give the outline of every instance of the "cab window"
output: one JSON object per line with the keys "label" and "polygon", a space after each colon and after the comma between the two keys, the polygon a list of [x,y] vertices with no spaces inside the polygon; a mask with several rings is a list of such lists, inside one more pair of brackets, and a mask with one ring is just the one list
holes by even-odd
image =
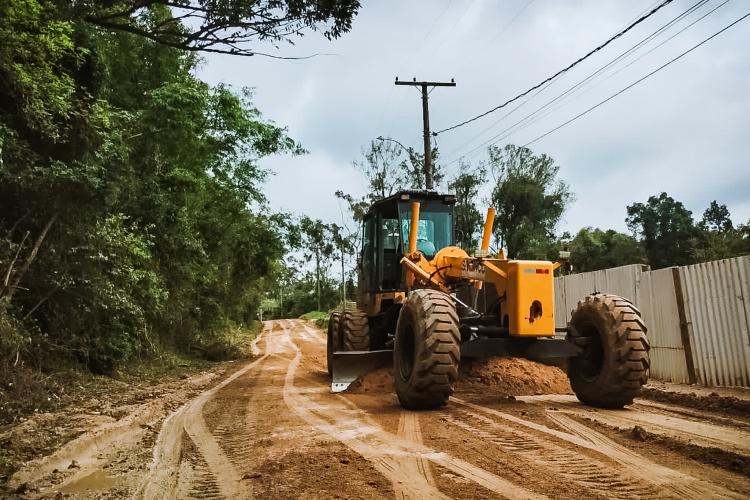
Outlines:
{"label": "cab window", "polygon": [[[423,253],[430,260],[440,249],[453,244],[452,234],[453,230],[453,223],[450,208],[440,204],[425,203],[421,206],[417,236],[417,250]],[[411,207],[407,204],[402,205],[400,221],[404,253],[408,252],[408,244],[411,221]]]}

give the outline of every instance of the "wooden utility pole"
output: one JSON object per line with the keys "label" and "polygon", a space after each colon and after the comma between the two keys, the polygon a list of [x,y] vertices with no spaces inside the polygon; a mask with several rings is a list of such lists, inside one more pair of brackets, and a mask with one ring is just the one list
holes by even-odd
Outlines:
{"label": "wooden utility pole", "polygon": [[412,81],[399,81],[397,76],[394,85],[401,85],[421,87],[422,100],[424,143],[424,162],[423,169],[425,180],[425,188],[429,190],[433,189],[433,179],[434,181],[431,153],[429,117],[428,94],[429,96],[428,87],[455,87],[456,84],[452,78],[450,82],[441,82],[417,81],[415,77]]}

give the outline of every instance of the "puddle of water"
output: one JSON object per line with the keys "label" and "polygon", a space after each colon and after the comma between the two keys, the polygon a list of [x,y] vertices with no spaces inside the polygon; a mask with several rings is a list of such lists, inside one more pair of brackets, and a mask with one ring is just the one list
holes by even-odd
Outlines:
{"label": "puddle of water", "polygon": [[79,493],[89,491],[97,491],[106,490],[112,487],[115,483],[115,479],[107,474],[102,470],[98,469],[62,487],[59,491],[63,493]]}

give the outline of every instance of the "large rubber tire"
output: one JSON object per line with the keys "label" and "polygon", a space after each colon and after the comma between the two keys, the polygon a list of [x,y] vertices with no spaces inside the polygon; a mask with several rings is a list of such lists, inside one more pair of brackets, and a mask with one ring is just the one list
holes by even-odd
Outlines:
{"label": "large rubber tire", "polygon": [[341,331],[342,329],[343,350],[350,351],[366,351],[370,350],[370,339],[368,318],[365,312],[358,310],[348,310],[343,313],[342,318]]}
{"label": "large rubber tire", "polygon": [[338,312],[334,312],[329,316],[327,335],[327,367],[329,376],[332,376],[333,372],[333,352],[340,350],[342,347],[340,322],[341,324],[341,314]]}
{"label": "large rubber tire", "polygon": [[460,343],[459,322],[454,301],[446,294],[438,291],[422,289],[410,293],[399,314],[394,347],[394,375],[396,392],[402,407],[412,410],[434,409],[445,405],[453,392],[458,373],[460,358]]}
{"label": "large rubber tire", "polygon": [[634,398],[648,379],[650,365],[649,352],[650,346],[646,335],[647,329],[642,320],[640,312],[629,300],[618,296],[605,294],[596,294],[588,296],[579,303],[571,318],[572,333],[569,339],[583,347],[585,355],[570,359],[568,374],[572,388],[579,400],[585,404],[603,408],[619,408],[632,403]]}

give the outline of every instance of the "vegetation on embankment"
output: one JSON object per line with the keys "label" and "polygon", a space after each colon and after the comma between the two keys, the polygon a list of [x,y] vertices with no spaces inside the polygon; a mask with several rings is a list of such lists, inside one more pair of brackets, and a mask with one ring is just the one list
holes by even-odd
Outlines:
{"label": "vegetation on embankment", "polygon": [[252,321],[247,327],[230,329],[214,344],[206,346],[203,350],[184,353],[174,350],[161,350],[126,363],[107,376],[95,375],[80,364],[62,362],[55,367],[48,365],[42,370],[29,364],[25,365],[0,364],[0,427],[21,420],[34,413],[52,412],[92,397],[100,397],[123,383],[134,386],[146,387],[170,380],[185,377],[190,374],[216,366],[216,362],[246,358],[252,355],[250,345],[260,332],[262,324],[258,321]]}
{"label": "vegetation on embankment", "polygon": [[315,321],[321,319],[327,318],[328,317],[328,313],[327,312],[319,311],[311,311],[300,316],[300,319],[311,321]]}
{"label": "vegetation on embankment", "polygon": [[169,2],[59,2],[48,0],[8,0],[0,4],[0,306],[0,402],[28,396],[28,405],[5,409],[10,416],[50,405],[86,372],[113,375],[127,371],[130,365],[167,359],[221,359],[241,355],[235,338],[257,315],[266,282],[272,281],[283,252],[289,217],[269,211],[261,189],[267,173],[258,166],[259,159],[270,155],[303,153],[301,146],[287,135],[284,128],[264,119],[253,105],[251,90],[207,84],[196,77],[201,44],[231,52],[238,37],[273,36],[276,42],[292,35],[287,26],[295,24],[294,36],[318,29],[331,39],[347,31],[359,4],[353,0],[337,4],[335,9],[312,1],[256,5],[207,3],[198,10],[211,24],[185,23]]}
{"label": "vegetation on embankment", "polygon": [[329,314],[328,312],[318,311],[311,311],[300,316],[300,319],[307,320],[313,322],[316,326],[320,328],[324,328],[327,326]]}

